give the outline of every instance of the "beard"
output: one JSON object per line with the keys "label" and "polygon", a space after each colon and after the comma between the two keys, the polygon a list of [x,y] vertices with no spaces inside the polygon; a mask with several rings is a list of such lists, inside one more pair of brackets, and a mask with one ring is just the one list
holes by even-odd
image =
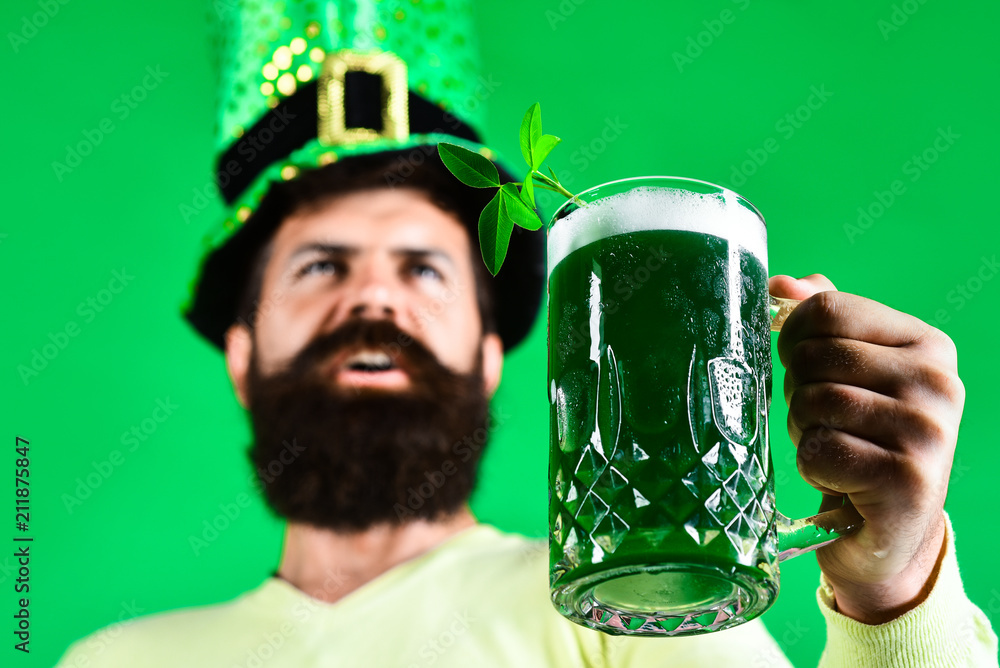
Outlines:
{"label": "beard", "polygon": [[[262,376],[254,346],[248,369],[247,393],[254,440],[248,452],[270,508],[281,518],[341,532],[358,532],[380,523],[441,519],[460,510],[472,493],[483,447],[488,439],[488,401],[484,389],[480,354],[472,373],[459,374],[442,365],[432,352],[388,320],[354,319],[309,343],[280,371]],[[338,384],[333,373],[321,373],[335,355],[364,348],[385,351],[410,378],[407,388],[391,390],[368,386],[346,387]]]}

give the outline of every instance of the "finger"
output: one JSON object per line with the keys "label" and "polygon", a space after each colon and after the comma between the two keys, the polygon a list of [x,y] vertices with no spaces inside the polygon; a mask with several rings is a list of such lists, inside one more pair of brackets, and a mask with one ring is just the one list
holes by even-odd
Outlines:
{"label": "finger", "polygon": [[788,428],[793,442],[800,443],[803,434],[819,430],[823,427],[831,428],[899,453],[929,451],[957,438],[956,427],[938,411],[924,410],[919,403],[898,400],[858,387],[834,383],[812,383],[797,388],[789,401]]}
{"label": "finger", "polygon": [[827,278],[820,274],[814,274],[798,279],[787,275],[775,275],[769,279],[769,291],[773,296],[781,298],[803,300],[821,291],[836,291],[834,284]]}
{"label": "finger", "polygon": [[791,350],[787,350],[782,361],[786,368],[784,380],[784,395],[787,404],[796,387],[814,382],[828,382],[852,385],[890,396],[896,396],[905,377],[912,375],[913,360],[908,361],[896,349],[851,339],[822,337],[807,339],[797,342]]}
{"label": "finger", "polygon": [[925,515],[926,508],[937,507],[943,503],[946,486],[929,485],[923,470],[928,466],[918,458],[903,456],[877,447],[863,440],[834,430],[812,431],[806,434],[805,445],[800,444],[797,454],[797,464],[800,474],[806,482],[824,494],[839,496],[848,495],[849,500],[865,519],[869,532],[884,541],[886,531],[912,531],[912,519]]}
{"label": "finger", "polygon": [[845,503],[850,503],[849,498],[844,495],[834,495],[823,492],[820,505],[817,512],[822,513],[844,507]]}
{"label": "finger", "polygon": [[786,367],[783,391],[787,404],[796,388],[810,383],[827,382],[851,385],[869,390],[903,401],[945,403],[951,402],[964,391],[953,368],[933,354],[918,354],[915,350],[889,347],[844,338],[809,338],[795,344],[791,350],[786,350],[782,362]]}
{"label": "finger", "polygon": [[796,452],[796,462],[800,474],[807,483],[823,493],[838,495],[849,494],[857,505],[882,501],[884,495],[892,493],[888,486],[897,482],[894,477],[899,456],[864,439],[829,427],[821,427],[804,431]]}
{"label": "finger", "polygon": [[827,337],[852,339],[885,346],[898,347],[913,344],[934,330],[930,326],[916,318],[869,299],[847,293],[827,291],[818,293],[805,300],[790,313],[781,330],[778,341],[778,350],[783,364],[787,365],[785,355],[799,342],[808,338]]}

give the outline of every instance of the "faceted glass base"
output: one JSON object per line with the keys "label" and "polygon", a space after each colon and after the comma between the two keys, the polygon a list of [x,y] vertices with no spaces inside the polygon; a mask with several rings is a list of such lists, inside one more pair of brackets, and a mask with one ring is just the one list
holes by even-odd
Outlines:
{"label": "faceted glass base", "polygon": [[552,599],[559,612],[576,623],[614,635],[674,636],[693,635],[727,629],[751,620],[766,610],[777,595],[777,585],[758,569],[725,570],[704,565],[672,563],[637,565],[602,571],[556,587],[552,591]]}

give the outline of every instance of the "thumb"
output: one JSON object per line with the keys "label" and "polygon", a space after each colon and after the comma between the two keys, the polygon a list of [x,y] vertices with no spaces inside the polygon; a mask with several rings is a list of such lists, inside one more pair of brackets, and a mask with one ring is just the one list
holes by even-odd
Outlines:
{"label": "thumb", "polygon": [[785,275],[776,275],[769,278],[769,292],[776,297],[790,299],[804,300],[820,292],[837,290],[833,283],[822,274],[813,274],[800,279]]}

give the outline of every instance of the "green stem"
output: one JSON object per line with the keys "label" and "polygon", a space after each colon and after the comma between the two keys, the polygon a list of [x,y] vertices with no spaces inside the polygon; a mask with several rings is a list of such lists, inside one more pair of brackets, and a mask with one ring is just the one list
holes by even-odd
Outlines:
{"label": "green stem", "polygon": [[582,203],[574,194],[569,191],[558,182],[550,178],[537,170],[531,171],[531,176],[545,187],[561,194],[567,198]]}
{"label": "green stem", "polygon": [[561,194],[564,194],[560,190],[540,183],[536,183],[534,187],[538,189],[542,189]]}

